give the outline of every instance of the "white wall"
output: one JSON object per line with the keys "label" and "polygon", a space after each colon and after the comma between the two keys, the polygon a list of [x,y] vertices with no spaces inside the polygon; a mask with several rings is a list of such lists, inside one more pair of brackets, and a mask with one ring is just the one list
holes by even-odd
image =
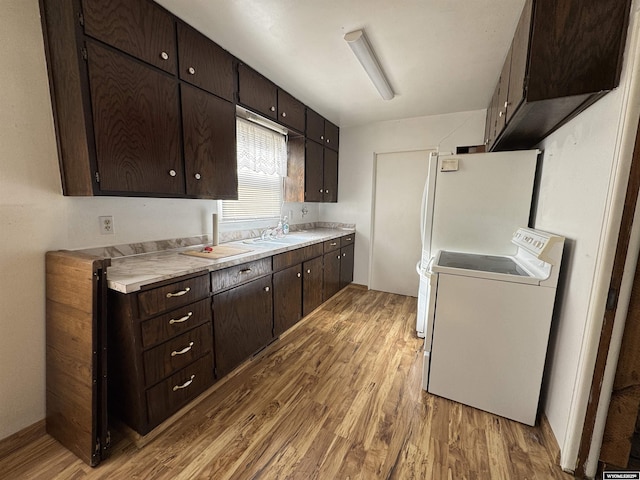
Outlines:
{"label": "white wall", "polygon": [[[544,153],[535,221],[535,227],[564,235],[567,239],[565,255],[551,335],[543,395],[543,408],[561,449],[561,467],[572,471],[575,466],[604,310],[626,186],[638,119],[638,99],[630,100],[630,91],[639,89],[633,86],[632,76],[638,68],[637,34],[629,36],[620,86],[542,142]],[[639,30],[632,14],[631,32]]]}
{"label": "white wall", "polygon": [[[0,290],[0,424],[0,440],[45,417],[45,296],[44,255],[47,250],[81,248],[192,236],[211,232],[211,213],[216,212],[216,201],[207,200],[133,198],[100,198],[66,197],[62,195],[38,5],[38,0],[2,0],[0,4],[0,155]],[[299,204],[285,204],[285,212],[294,208],[295,223],[317,221],[317,206],[308,205],[309,215],[302,219]],[[115,235],[99,235],[99,215],[114,215]]]}
{"label": "white wall", "polygon": [[[481,110],[437,116],[422,117],[343,128],[340,132],[339,181],[338,204],[320,204],[319,216],[321,220],[351,223],[356,223],[356,233],[354,283],[368,285],[374,168],[375,154],[439,148],[441,152],[455,152],[456,146],[478,145],[483,143],[485,116],[485,110]],[[417,198],[418,203],[422,200]]]}

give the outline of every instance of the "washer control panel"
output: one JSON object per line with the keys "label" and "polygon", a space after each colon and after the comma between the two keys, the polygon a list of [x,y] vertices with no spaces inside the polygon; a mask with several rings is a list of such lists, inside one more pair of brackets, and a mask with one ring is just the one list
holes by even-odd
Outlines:
{"label": "washer control panel", "polygon": [[[512,243],[525,250],[537,258],[551,264],[557,264],[561,261],[562,248],[564,241],[564,237],[539,230],[524,228],[519,228],[514,234],[512,238]],[[554,247],[559,244],[560,248]]]}

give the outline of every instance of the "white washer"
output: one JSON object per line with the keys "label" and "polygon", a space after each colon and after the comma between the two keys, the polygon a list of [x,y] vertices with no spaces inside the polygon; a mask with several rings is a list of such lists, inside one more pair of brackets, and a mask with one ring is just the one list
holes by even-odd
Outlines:
{"label": "white washer", "polygon": [[423,388],[434,394],[530,425],[535,423],[551,321],[564,242],[563,237],[532,229],[520,228],[511,240],[519,248],[515,256],[500,256],[441,251],[437,255],[431,270],[436,278],[431,294],[425,349]]}

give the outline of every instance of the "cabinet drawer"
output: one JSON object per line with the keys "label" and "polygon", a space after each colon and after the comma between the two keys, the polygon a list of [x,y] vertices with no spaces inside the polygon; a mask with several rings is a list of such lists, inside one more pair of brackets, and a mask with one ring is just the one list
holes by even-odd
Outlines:
{"label": "cabinet drawer", "polygon": [[341,244],[340,238],[336,238],[336,239],[329,240],[324,242],[323,245],[323,249],[324,253],[339,249]]}
{"label": "cabinet drawer", "polygon": [[266,258],[217,271],[211,272],[211,287],[214,292],[226,289],[263,275],[268,274],[272,271],[271,257]]}
{"label": "cabinet drawer", "polygon": [[353,244],[355,239],[355,234],[349,234],[351,235],[347,235],[340,238],[340,246],[343,247]]}
{"label": "cabinet drawer", "polygon": [[150,385],[161,380],[165,377],[184,367],[205,353],[211,350],[213,344],[211,330],[211,324],[208,323],[196,328],[145,352],[143,356],[146,385]]}
{"label": "cabinet drawer", "polygon": [[187,279],[167,285],[138,293],[138,302],[140,317],[144,318],[168,311],[204,298],[208,297],[209,293],[209,287],[207,275]]}
{"label": "cabinet drawer", "polygon": [[188,305],[172,311],[161,316],[144,321],[141,325],[142,343],[143,349],[160,343],[206,322],[211,320],[211,300],[207,298],[194,304]]}
{"label": "cabinet drawer", "polygon": [[186,403],[194,398],[213,384],[214,378],[213,355],[210,353],[203,357],[152,388],[148,389],[146,393],[148,408],[149,425],[154,426],[164,420]]}
{"label": "cabinet drawer", "polygon": [[281,270],[290,266],[298,264],[315,257],[321,256],[323,252],[323,247],[321,242],[313,245],[308,246],[287,252],[279,254],[273,256],[273,270],[276,271]]}

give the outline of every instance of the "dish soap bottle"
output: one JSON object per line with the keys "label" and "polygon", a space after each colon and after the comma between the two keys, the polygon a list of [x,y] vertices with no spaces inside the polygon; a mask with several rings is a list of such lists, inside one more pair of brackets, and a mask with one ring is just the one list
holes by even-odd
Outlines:
{"label": "dish soap bottle", "polygon": [[285,235],[289,233],[289,228],[288,217],[286,216],[285,215],[283,220],[282,231],[284,235]]}

